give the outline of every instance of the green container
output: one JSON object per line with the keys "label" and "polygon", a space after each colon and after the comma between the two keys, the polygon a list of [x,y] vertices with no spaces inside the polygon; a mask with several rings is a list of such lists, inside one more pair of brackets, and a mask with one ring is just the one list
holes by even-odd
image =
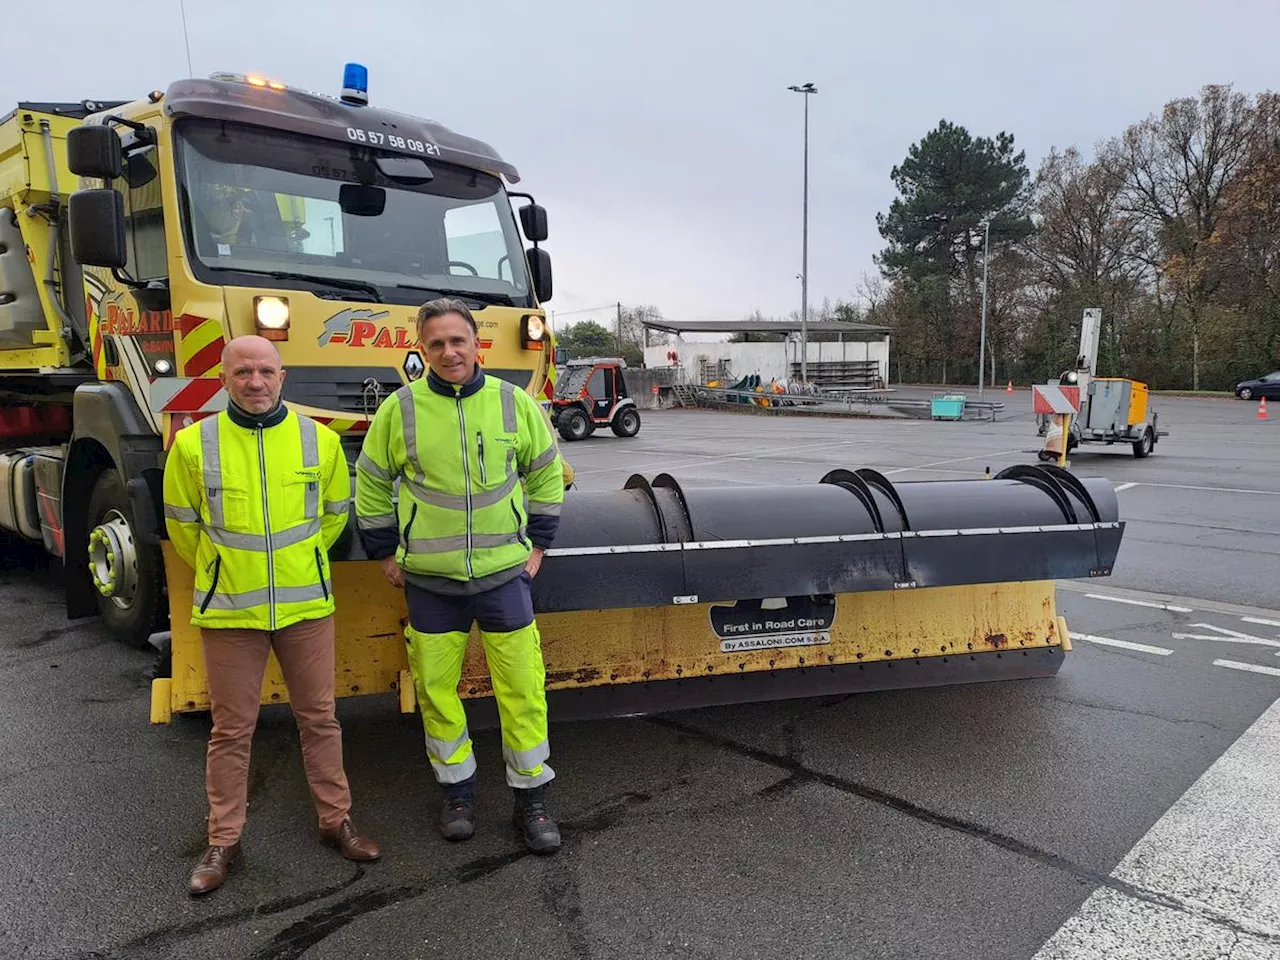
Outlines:
{"label": "green container", "polygon": [[943,395],[933,397],[931,403],[931,415],[933,419],[962,420],[966,399],[966,395]]}

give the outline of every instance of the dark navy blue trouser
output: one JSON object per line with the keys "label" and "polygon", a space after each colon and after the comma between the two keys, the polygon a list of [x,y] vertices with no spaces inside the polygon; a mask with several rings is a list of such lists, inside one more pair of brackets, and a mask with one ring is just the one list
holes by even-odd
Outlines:
{"label": "dark navy blue trouser", "polygon": [[500,586],[480,594],[465,596],[437,594],[406,583],[406,595],[410,625],[419,632],[433,634],[470,631],[473,621],[485,632],[504,633],[522,629],[534,621],[534,614],[531,597],[531,580],[527,572],[522,572],[518,577]]}

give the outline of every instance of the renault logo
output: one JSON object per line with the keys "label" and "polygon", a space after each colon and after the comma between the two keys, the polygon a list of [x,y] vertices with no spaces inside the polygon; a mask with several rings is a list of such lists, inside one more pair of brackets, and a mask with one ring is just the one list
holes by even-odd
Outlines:
{"label": "renault logo", "polygon": [[425,369],[425,365],[418,351],[411,351],[407,353],[403,366],[404,372],[409,380],[413,381],[421,377]]}

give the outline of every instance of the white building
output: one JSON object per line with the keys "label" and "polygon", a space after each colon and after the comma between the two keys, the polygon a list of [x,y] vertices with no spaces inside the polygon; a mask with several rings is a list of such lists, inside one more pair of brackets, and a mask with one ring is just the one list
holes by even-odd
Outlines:
{"label": "white building", "polygon": [[[734,382],[748,376],[759,376],[762,381],[800,381],[800,323],[768,321],[657,321],[646,324],[649,329],[675,335],[676,343],[645,347],[645,366],[651,369],[679,367],[689,382],[705,383],[713,379]],[[872,388],[888,386],[889,376],[890,331],[888,327],[837,321],[812,321],[807,324],[810,337],[821,334],[823,341],[809,341],[806,357],[809,381],[816,385]],[[703,336],[739,334],[746,342],[704,339],[685,339],[689,336]],[[786,334],[785,340],[751,340],[752,334]]]}

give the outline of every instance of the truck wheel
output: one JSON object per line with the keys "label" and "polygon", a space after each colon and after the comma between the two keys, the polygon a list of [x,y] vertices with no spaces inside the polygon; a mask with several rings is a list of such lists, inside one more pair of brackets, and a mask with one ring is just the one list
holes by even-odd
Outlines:
{"label": "truck wheel", "polygon": [[1141,458],[1148,456],[1152,451],[1154,444],[1154,436],[1151,428],[1146,428],[1141,438],[1133,443],[1134,457]]}
{"label": "truck wheel", "polygon": [[611,428],[617,437],[633,437],[638,433],[641,425],[640,415],[637,409],[633,407],[625,407],[619,411],[612,422]]}
{"label": "truck wheel", "polygon": [[120,475],[115,469],[107,469],[99,475],[90,498],[88,515],[89,533],[88,552],[90,577],[97,591],[98,607],[109,632],[118,640],[138,649],[148,649],[148,637],[157,629],[162,617],[162,559],[158,547],[144,542],[137,536],[133,510]]}
{"label": "truck wheel", "polygon": [[575,441],[584,439],[591,433],[591,425],[586,416],[580,408],[573,408],[562,413],[559,420],[558,431],[565,441]]}

